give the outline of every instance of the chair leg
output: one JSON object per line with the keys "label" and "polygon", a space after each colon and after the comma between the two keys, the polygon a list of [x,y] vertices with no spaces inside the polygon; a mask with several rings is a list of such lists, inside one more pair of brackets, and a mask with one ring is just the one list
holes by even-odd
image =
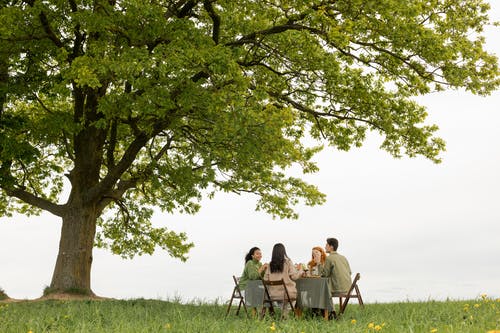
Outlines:
{"label": "chair leg", "polygon": [[248,311],[245,303],[243,299],[240,299],[240,303],[243,305],[243,308],[247,316],[248,316]]}
{"label": "chair leg", "polygon": [[228,307],[226,313],[226,318],[228,314],[229,314],[231,306],[232,306],[233,298],[232,296],[228,305]]}
{"label": "chair leg", "polygon": [[274,315],[275,313],[274,308],[271,301],[270,303],[269,301],[269,307],[266,306],[266,304],[263,304],[261,311],[261,319],[263,319],[267,310],[269,310],[269,315],[275,316]]}
{"label": "chair leg", "polygon": [[360,306],[360,307],[364,307],[364,305],[359,289],[357,285],[355,285],[356,294],[357,296],[358,302]]}
{"label": "chair leg", "polygon": [[275,313],[274,307],[271,302],[269,309],[269,312],[272,317],[273,315],[274,317]]}
{"label": "chair leg", "polygon": [[343,314],[348,304],[350,297],[348,296],[344,299],[344,303],[343,301],[341,308],[339,312],[339,315]]}
{"label": "chair leg", "polygon": [[236,315],[239,315],[240,308],[241,308],[242,301],[240,298],[240,301],[238,305],[237,312],[236,310]]}
{"label": "chair leg", "polygon": [[260,314],[261,319],[263,319],[265,315],[266,311],[266,307],[264,305],[261,310],[261,316]]}

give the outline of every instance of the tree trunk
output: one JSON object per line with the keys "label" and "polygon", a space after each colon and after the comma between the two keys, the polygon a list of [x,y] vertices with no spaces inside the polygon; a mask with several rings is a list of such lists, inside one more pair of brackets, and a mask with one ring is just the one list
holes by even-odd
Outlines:
{"label": "tree trunk", "polygon": [[58,255],[50,287],[50,292],[57,292],[78,293],[94,295],[91,289],[91,284],[90,280],[91,276],[92,252],[93,249],[97,215],[95,207],[76,207],[69,209],[67,214],[63,216],[63,220]]}

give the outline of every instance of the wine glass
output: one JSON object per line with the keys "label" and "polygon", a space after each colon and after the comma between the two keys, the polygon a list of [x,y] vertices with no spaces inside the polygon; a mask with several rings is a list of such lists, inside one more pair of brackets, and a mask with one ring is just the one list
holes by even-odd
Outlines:
{"label": "wine glass", "polygon": [[304,276],[308,276],[308,273],[309,269],[307,265],[303,264],[301,264],[301,267],[304,273]]}

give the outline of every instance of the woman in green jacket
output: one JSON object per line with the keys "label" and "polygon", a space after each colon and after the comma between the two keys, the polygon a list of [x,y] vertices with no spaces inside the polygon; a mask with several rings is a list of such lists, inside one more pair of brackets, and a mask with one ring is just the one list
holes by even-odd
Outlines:
{"label": "woman in green jacket", "polygon": [[239,283],[240,290],[244,291],[245,288],[248,280],[258,280],[262,278],[266,269],[268,264],[262,264],[260,261],[262,257],[261,250],[257,247],[252,247],[246,255],[245,258],[245,266],[242,274],[240,278]]}

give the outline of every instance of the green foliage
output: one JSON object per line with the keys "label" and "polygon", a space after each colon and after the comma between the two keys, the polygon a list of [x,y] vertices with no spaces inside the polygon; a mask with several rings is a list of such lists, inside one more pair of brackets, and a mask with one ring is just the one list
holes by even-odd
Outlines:
{"label": "green foliage", "polygon": [[0,300],[4,300],[9,298],[8,296],[2,288],[0,288]]}
{"label": "green foliage", "polygon": [[178,301],[164,301],[139,299],[126,301],[118,300],[86,301],[51,301],[23,302],[0,305],[0,330],[5,333],[17,332],[183,332],[295,332],[316,333],[332,331],[333,327],[335,332],[384,333],[414,332],[419,333],[439,332],[458,333],[486,332],[500,329],[498,318],[500,302],[487,298],[481,300],[410,303],[367,304],[363,310],[356,304],[350,304],[344,317],[334,322],[327,321],[305,314],[301,320],[293,317],[286,320],[279,320],[247,318],[243,315],[235,316],[234,312],[225,319],[226,304],[195,302],[183,304]]}
{"label": "green foliage", "polygon": [[[425,124],[426,111],[413,100],[415,96],[448,88],[461,88],[477,94],[488,94],[500,85],[497,58],[483,49],[482,28],[488,23],[488,6],[483,0],[424,0],[282,1],[226,0],[216,1],[60,1],[2,1],[0,11],[0,216],[16,211],[29,214],[47,210],[62,217],[83,205],[94,209],[98,225],[96,244],[126,257],[154,251],[157,247],[167,249],[171,255],[183,259],[191,246],[184,235],[151,226],[150,219],[154,206],[166,212],[197,213],[202,196],[213,196],[216,191],[249,192],[258,196],[257,208],[279,218],[297,218],[294,206],[302,201],[309,205],[323,204],[325,197],[316,187],[286,174],[288,168],[298,166],[304,173],[318,171],[312,159],[324,142],[342,151],[361,146],[369,130],[385,137],[381,147],[395,157],[422,155],[437,163],[445,141],[435,136],[438,126]],[[61,197],[65,180],[70,190],[67,203]]]}

